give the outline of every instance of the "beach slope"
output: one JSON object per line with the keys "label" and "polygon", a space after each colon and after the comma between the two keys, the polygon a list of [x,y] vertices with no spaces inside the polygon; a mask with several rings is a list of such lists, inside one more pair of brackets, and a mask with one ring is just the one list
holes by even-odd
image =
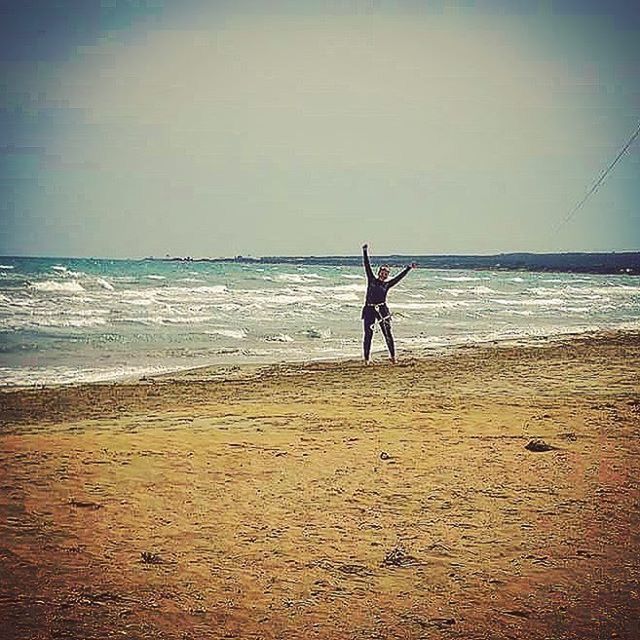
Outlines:
{"label": "beach slope", "polygon": [[366,368],[355,362],[200,370],[138,382],[13,391],[0,394],[0,611],[3,638],[181,638],[465,638],[637,638],[640,615],[640,373],[640,335],[629,333],[578,338],[561,342],[459,349],[451,353]]}

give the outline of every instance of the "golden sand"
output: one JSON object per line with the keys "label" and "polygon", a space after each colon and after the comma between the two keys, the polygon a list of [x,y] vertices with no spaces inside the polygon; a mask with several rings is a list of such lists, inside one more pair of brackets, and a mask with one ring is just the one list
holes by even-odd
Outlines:
{"label": "golden sand", "polygon": [[[492,638],[640,638],[640,472],[640,335],[616,334],[549,343],[464,349],[449,354],[365,367],[355,362],[200,370],[133,384],[106,384],[0,393],[0,638],[170,638],[198,640],[208,638]],[[524,448],[533,439],[554,447],[541,453]]]}

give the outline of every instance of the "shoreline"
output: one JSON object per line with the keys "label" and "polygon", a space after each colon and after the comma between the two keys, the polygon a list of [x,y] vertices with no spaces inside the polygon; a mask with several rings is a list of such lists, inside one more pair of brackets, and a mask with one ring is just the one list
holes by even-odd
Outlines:
{"label": "shoreline", "polygon": [[[359,363],[363,360],[358,356],[346,356],[340,359],[334,356],[318,357],[270,361],[246,361],[206,364],[186,365],[175,368],[168,367],[164,370],[142,368],[140,372],[116,374],[87,380],[72,380],[55,383],[49,382],[38,382],[27,384],[0,383],[0,395],[32,390],[56,389],[66,387],[79,387],[87,385],[111,385],[140,383],[171,378],[189,377],[193,372],[206,371],[214,375],[218,372],[218,379],[226,373],[231,373],[234,379],[244,371],[265,370],[290,366],[312,366],[320,364],[334,365]],[[624,328],[604,329],[558,333],[473,341],[430,347],[398,348],[399,363],[403,360],[420,360],[436,357],[453,356],[458,350],[499,348],[517,346],[545,346],[568,341],[586,339],[605,339],[619,335],[640,336],[640,328],[636,327]],[[388,354],[384,347],[378,346],[372,352],[372,358],[378,365],[387,361]]]}
{"label": "shoreline", "polygon": [[[365,367],[358,361],[283,365],[249,371],[193,370],[184,376],[123,384],[93,384],[0,394],[0,537],[0,615],[6,640],[29,637],[183,639],[238,637],[250,639],[447,638],[454,640],[636,639],[640,604],[640,334],[627,332],[539,344],[461,348],[450,354]],[[540,439],[551,447],[539,453],[525,446]]]}

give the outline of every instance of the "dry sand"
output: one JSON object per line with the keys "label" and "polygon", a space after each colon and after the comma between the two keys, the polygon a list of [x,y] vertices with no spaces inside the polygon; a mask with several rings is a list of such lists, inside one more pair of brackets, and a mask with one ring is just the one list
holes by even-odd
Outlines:
{"label": "dry sand", "polygon": [[[0,634],[2,638],[172,638],[185,639],[218,638],[527,638],[639,638],[640,612],[640,520],[638,455],[640,451],[640,335],[619,333],[550,344],[459,349],[453,353],[366,368],[355,362],[205,370],[133,384],[92,385],[0,393]],[[524,445],[538,437],[557,448],[532,453]]]}

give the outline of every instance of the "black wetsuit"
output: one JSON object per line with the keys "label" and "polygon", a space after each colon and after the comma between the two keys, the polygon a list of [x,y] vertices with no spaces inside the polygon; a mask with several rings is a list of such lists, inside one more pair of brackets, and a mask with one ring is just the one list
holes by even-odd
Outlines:
{"label": "black wetsuit", "polygon": [[386,298],[388,290],[406,276],[412,268],[408,266],[392,279],[385,281],[379,280],[374,274],[370,264],[367,250],[363,248],[363,259],[367,280],[367,290],[365,303],[361,316],[364,322],[364,334],[363,345],[365,361],[369,359],[375,322],[378,321],[386,342],[391,358],[395,360],[395,348],[391,328],[391,315],[386,303]]}

